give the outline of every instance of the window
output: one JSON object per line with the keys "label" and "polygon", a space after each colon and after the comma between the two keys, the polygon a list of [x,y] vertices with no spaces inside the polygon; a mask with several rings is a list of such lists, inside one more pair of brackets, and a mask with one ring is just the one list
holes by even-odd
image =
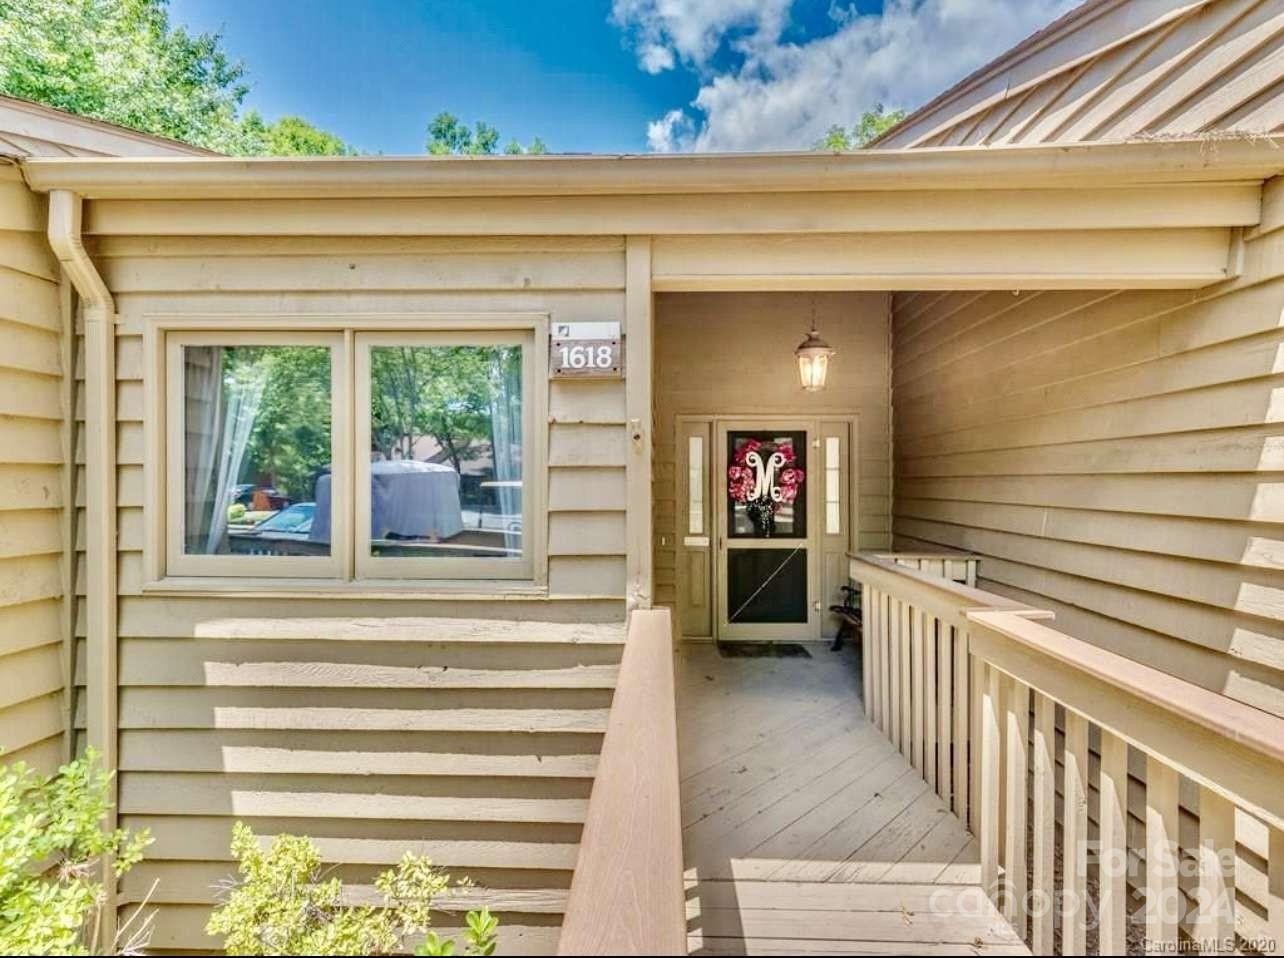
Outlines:
{"label": "window", "polygon": [[357,570],[364,577],[530,578],[531,556],[526,540],[530,525],[525,464],[533,421],[523,389],[533,373],[526,366],[533,361],[529,335],[497,332],[462,335],[445,333],[372,333],[357,337],[358,428],[357,448],[367,452],[357,461]]}
{"label": "window", "polygon": [[704,534],[704,484],[703,469],[704,463],[703,436],[688,436],[688,535],[699,536]]}
{"label": "window", "polygon": [[535,553],[543,544],[535,518],[538,403],[536,341],[546,342],[541,321],[528,319],[517,328],[402,332],[355,329],[292,333],[168,331],[164,341],[165,427],[156,452],[164,458],[164,531],[153,525],[165,557],[153,565],[155,575],[338,579],[536,579]]}
{"label": "window", "polygon": [[828,435],[825,439],[825,495],[826,517],[826,534],[837,535],[842,533],[841,508],[841,446],[840,437]]}
{"label": "window", "polygon": [[170,338],[168,363],[172,402],[169,426],[169,572],[179,574],[260,575],[334,575],[339,569],[339,555],[331,534],[334,524],[329,502],[319,505],[318,490],[328,484],[337,447],[335,404],[342,364],[342,337],[190,334]]}

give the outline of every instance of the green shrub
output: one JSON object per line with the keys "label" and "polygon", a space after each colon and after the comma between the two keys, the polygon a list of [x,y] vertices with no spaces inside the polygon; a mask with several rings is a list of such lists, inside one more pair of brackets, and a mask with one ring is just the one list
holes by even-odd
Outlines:
{"label": "green shrub", "polygon": [[[98,942],[99,913],[103,900],[101,861],[110,856],[115,877],[121,876],[140,859],[150,839],[146,831],[132,835],[122,828],[107,833],[100,826],[111,805],[108,797],[112,773],[97,767],[97,756],[91,748],[82,758],[61,767],[53,776],[44,776],[20,762],[0,768],[0,954],[57,955],[103,954],[107,949]],[[150,919],[138,920],[141,907],[123,928],[109,951],[133,951],[144,946]]]}
{"label": "green shrub", "polygon": [[[429,931],[433,899],[468,885],[454,881],[427,858],[407,853],[396,867],[379,875],[373,885],[383,899],[382,905],[344,905],[342,881],[337,878],[324,879],[320,852],[310,838],[278,834],[265,851],[248,825],[238,822],[233,830],[232,851],[238,862],[239,877],[223,904],[215,910],[205,928],[210,935],[223,936],[226,952],[238,955],[377,955],[395,952],[408,937],[429,933],[416,954],[452,955],[456,944]],[[485,909],[466,915],[465,949],[468,954],[491,955],[495,944],[497,921]]]}

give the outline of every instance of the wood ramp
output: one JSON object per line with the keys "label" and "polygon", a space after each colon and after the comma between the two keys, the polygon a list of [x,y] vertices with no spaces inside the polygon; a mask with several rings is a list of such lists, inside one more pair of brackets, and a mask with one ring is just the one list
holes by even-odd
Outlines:
{"label": "wood ramp", "polygon": [[1029,954],[1028,950],[981,891],[977,842],[863,713],[858,657],[850,650],[835,654],[822,645],[809,646],[811,659],[727,659],[707,643],[682,643],[677,656],[677,701],[689,950],[696,954]]}

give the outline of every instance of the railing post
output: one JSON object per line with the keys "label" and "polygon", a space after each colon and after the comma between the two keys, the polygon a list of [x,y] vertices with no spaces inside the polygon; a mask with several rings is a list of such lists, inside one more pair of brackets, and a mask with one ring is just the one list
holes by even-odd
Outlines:
{"label": "railing post", "polygon": [[862,656],[861,660],[862,674],[863,704],[866,716],[870,720],[874,718],[873,703],[873,683],[872,678],[874,662],[873,657],[874,643],[872,637],[872,630],[874,618],[871,610],[872,590],[868,584],[862,582],[860,586],[861,590],[861,641]]}
{"label": "railing post", "polygon": [[972,803],[969,799],[969,786],[973,775],[970,766],[980,759],[969,755],[973,713],[969,695],[969,685],[972,666],[969,655],[967,633],[962,629],[951,627],[954,650],[954,791],[953,810],[960,819],[967,823],[973,832],[977,832],[977,822]]}
{"label": "railing post", "polygon": [[[1211,944],[1210,952],[1234,951],[1235,920],[1234,915],[1235,810],[1232,803],[1206,786],[1201,788],[1199,802],[1199,846],[1198,850],[1199,890],[1197,897],[1199,916],[1195,933],[1200,940]],[[1223,949],[1223,943],[1231,946]]]}
{"label": "railing post", "polygon": [[983,667],[983,679],[980,703],[980,808],[978,813],[981,874],[981,886],[986,895],[997,904],[999,900],[998,874],[1000,841],[998,812],[1000,799],[1000,675],[996,669]]}
{"label": "railing post", "polygon": [[882,625],[879,631],[880,643],[880,665],[879,674],[880,694],[880,728],[886,736],[894,742],[892,690],[893,686],[891,679],[894,664],[892,634],[894,626],[894,601],[888,593],[880,592],[880,612]]}
{"label": "railing post", "polygon": [[1005,755],[1006,760],[1004,809],[1005,853],[1005,880],[1004,915],[1020,937],[1024,938],[1026,925],[1026,859],[1027,837],[1026,822],[1028,769],[1027,746],[1029,739],[1029,687],[1017,680],[1009,678],[1006,682],[1007,690]]}
{"label": "railing post", "polygon": [[1068,708],[1065,712],[1063,847],[1063,866],[1062,955],[1084,955],[1086,950],[1087,802],[1088,741],[1087,720],[1080,714]]}
{"label": "railing post", "polygon": [[908,696],[910,708],[910,728],[908,756],[912,767],[924,774],[924,720],[925,696],[924,655],[921,610],[909,606],[910,662]]}
{"label": "railing post", "polygon": [[1277,950],[1284,949],[1284,829],[1268,827],[1268,862],[1267,923],[1268,935],[1274,943]]}
{"label": "railing post", "polygon": [[1148,954],[1174,954],[1177,946],[1179,910],[1177,877],[1178,861],[1178,774],[1170,765],[1148,754],[1146,769],[1146,811],[1145,822],[1146,844],[1146,939]]}
{"label": "railing post", "polygon": [[1127,916],[1126,911],[1128,858],[1126,824],[1128,778],[1126,741],[1106,730],[1101,730],[1100,797],[1099,831],[1100,835],[1099,870],[1099,931],[1100,955],[1126,955]]}
{"label": "railing post", "polygon": [[937,740],[937,776],[938,794],[947,805],[953,807],[952,776],[952,728],[953,724],[952,703],[952,672],[951,665],[953,653],[952,639],[948,624],[933,617],[933,629],[936,636],[938,705],[937,714],[939,729]]}
{"label": "railing post", "polygon": [[1051,955],[1054,942],[1055,826],[1056,818],[1055,763],[1055,701],[1035,690],[1034,695],[1033,771],[1033,825],[1032,890],[1031,945],[1034,954]]}
{"label": "railing post", "polygon": [[[968,734],[965,739],[964,754],[968,757],[966,779],[968,784],[966,792],[969,811],[968,820],[970,826],[975,833],[978,826],[978,798],[980,794],[980,760],[979,751],[981,734],[979,709],[973,707],[968,717]],[[969,662],[970,683],[970,695],[978,700],[982,694],[984,674],[984,664],[980,659],[970,654],[968,632],[960,631],[965,661]]]}
{"label": "railing post", "polygon": [[922,760],[924,776],[931,790],[939,793],[937,772],[938,768],[937,751],[937,710],[938,706],[937,683],[937,650],[936,623],[934,618],[921,610],[917,618],[921,635],[921,659],[923,678],[921,715],[923,728]]}

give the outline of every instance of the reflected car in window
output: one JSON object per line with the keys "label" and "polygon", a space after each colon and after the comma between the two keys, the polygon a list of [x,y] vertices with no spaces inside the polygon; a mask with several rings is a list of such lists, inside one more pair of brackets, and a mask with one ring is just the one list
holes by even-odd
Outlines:
{"label": "reflected car in window", "polygon": [[230,527],[228,533],[232,554],[277,555],[305,555],[328,554],[329,542],[314,542],[311,537],[316,508],[315,502],[305,502],[292,504],[254,526],[241,528]]}

